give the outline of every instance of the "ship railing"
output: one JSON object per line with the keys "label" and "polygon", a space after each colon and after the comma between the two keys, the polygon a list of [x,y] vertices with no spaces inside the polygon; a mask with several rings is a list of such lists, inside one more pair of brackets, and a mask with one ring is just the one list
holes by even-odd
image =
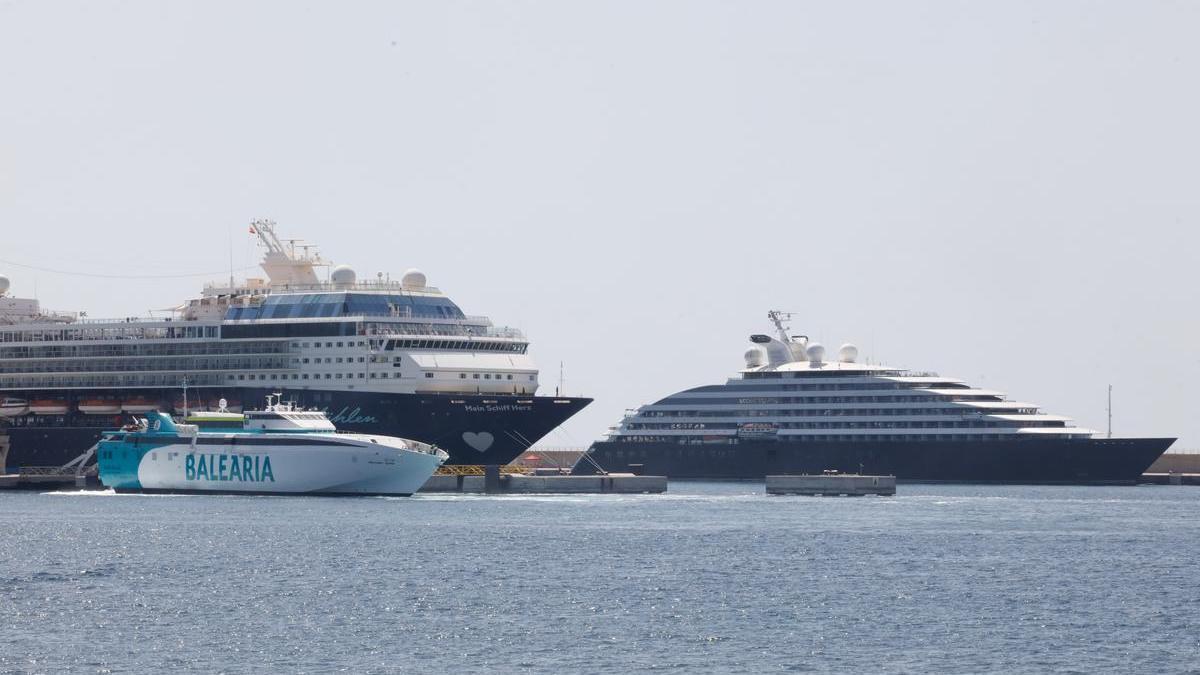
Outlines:
{"label": "ship railing", "polygon": [[70,466],[19,466],[18,473],[24,476],[56,476],[71,477],[79,475],[94,476],[97,474],[97,467],[93,465],[85,468],[79,472],[76,467]]}
{"label": "ship railing", "polygon": [[311,291],[315,292],[338,291],[376,291],[380,290],[411,293],[434,294],[441,294],[440,288],[429,286],[417,288],[406,288],[401,282],[388,279],[380,280],[362,280],[349,284],[329,282],[319,282],[315,284],[275,284],[265,283],[260,286],[253,285],[231,286],[227,283],[215,282],[206,283],[203,288],[205,292],[222,291],[226,294],[233,293],[237,294],[255,292],[259,293],[268,289],[273,292],[282,292]]}

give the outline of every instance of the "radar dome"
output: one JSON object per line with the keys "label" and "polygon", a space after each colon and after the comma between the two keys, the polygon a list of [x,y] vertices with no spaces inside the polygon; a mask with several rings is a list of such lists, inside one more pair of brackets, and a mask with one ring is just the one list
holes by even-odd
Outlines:
{"label": "radar dome", "polygon": [[762,349],[755,347],[746,351],[744,356],[747,369],[748,368],[752,368],[761,367],[764,362],[765,355]]}
{"label": "radar dome", "polygon": [[807,346],[806,352],[810,361],[814,363],[819,363],[823,361],[825,353],[825,350],[824,346],[818,343],[812,343]]}
{"label": "radar dome", "polygon": [[857,347],[849,342],[841,346],[839,350],[839,360],[846,363],[854,363],[858,357],[859,352]]}
{"label": "radar dome", "polygon": [[427,280],[425,274],[419,270],[414,268],[407,271],[402,278],[402,287],[406,289],[417,290],[425,288]]}
{"label": "radar dome", "polygon": [[331,277],[332,282],[338,286],[352,286],[356,281],[356,273],[351,267],[344,265],[339,265],[332,270]]}
{"label": "radar dome", "polygon": [[0,274],[0,295],[4,294],[9,290],[10,286],[10,281],[8,277]]}

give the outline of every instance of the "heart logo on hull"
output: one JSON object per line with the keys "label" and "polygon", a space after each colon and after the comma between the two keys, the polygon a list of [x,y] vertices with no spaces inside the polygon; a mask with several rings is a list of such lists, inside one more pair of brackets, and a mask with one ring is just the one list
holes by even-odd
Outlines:
{"label": "heart logo on hull", "polygon": [[463,441],[469,446],[479,452],[485,452],[494,444],[494,436],[488,432],[482,432],[478,433],[472,432],[466,432],[462,434]]}

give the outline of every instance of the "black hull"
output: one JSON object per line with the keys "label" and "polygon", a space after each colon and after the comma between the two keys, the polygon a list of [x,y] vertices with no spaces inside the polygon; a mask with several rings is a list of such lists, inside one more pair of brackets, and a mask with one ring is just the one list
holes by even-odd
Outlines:
{"label": "black hull", "polygon": [[[745,441],[734,444],[620,443],[596,442],[589,451],[590,458],[609,472],[635,471],[648,475],[665,475],[672,479],[763,479],[766,475],[789,474],[818,474],[826,470],[896,476],[898,480],[915,481],[1026,484],[1051,483],[1074,484],[1135,484],[1146,470],[1176,439],[1021,439],[977,441],[966,444],[949,441],[891,441],[886,443]],[[596,470],[584,459],[575,466],[576,473],[592,473]]]}
{"label": "black hull", "polygon": [[[505,465],[591,402],[588,398],[500,395],[418,394],[393,394],[296,390],[283,389],[284,400],[295,400],[299,406],[323,409],[340,430],[403,437],[437,445],[451,455],[448,464]],[[8,434],[10,445],[6,463],[10,473],[24,466],[61,466],[80,455],[99,440],[101,432],[119,427],[129,416],[89,416],[76,413],[70,416],[50,417],[27,416],[5,422],[0,431]],[[220,396],[240,399],[247,409],[260,408],[270,390],[243,388],[204,393],[205,399]],[[93,397],[107,392],[89,391],[78,397]],[[33,398],[33,394],[4,392],[9,395]]]}

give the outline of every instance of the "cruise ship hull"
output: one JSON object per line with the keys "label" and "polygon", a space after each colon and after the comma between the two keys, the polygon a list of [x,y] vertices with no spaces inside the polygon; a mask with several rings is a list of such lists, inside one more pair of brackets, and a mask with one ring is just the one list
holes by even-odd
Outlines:
{"label": "cruise ship hull", "polygon": [[[591,459],[609,472],[632,471],[678,479],[761,479],[770,474],[818,474],[827,470],[896,476],[899,481],[1032,484],[1044,483],[1075,484],[1135,484],[1147,468],[1176,440],[1169,438],[1124,439],[1092,438],[1075,440],[1057,439],[988,440],[963,444],[950,441],[818,442],[745,441],[734,444],[680,444],[674,443],[596,442],[588,452]],[[583,459],[576,466],[576,473],[592,473],[596,469]]]}
{"label": "cruise ship hull", "polygon": [[[284,400],[294,400],[298,406],[323,410],[339,430],[408,438],[438,446],[451,455],[446,464],[505,465],[592,401],[587,398],[576,398],[514,395],[404,394],[302,390],[282,389]],[[9,473],[23,466],[60,466],[79,456],[100,439],[101,432],[118,427],[129,417],[86,415],[78,412],[77,401],[70,401],[71,414],[64,416],[25,416],[0,425],[0,434],[7,434],[10,446],[6,463]],[[225,388],[202,393],[205,400],[223,396],[240,399],[250,409],[253,401],[263,401],[271,389]],[[172,399],[179,394],[173,390],[163,400]],[[97,395],[93,390],[80,398]]]}

